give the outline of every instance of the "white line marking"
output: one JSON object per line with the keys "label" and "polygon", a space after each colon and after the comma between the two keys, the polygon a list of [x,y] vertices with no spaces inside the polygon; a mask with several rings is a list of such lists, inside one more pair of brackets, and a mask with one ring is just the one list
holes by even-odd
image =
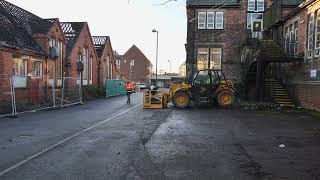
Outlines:
{"label": "white line marking", "polygon": [[78,136],[83,133],[88,131],[107,122],[124,114],[141,105],[142,104],[138,104],[133,107],[126,110],[105,120],[102,121],[81,131],[59,142],[37,153],[27,158],[4,170],[0,172],[0,177],[9,172],[15,169],[33,159],[51,150],[68,141]]}

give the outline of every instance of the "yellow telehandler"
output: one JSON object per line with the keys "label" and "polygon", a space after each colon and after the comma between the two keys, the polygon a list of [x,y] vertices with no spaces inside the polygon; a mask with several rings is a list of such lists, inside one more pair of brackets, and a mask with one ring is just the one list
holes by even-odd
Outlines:
{"label": "yellow telehandler", "polygon": [[216,104],[221,107],[227,107],[233,105],[235,98],[235,91],[234,84],[231,80],[227,80],[223,72],[220,70],[205,69],[207,70],[201,70],[197,72],[192,80],[191,84],[180,83],[172,84],[168,92],[150,88],[144,91],[144,108],[161,108],[166,107],[168,102],[172,101],[173,105],[178,108],[186,108],[192,105],[209,104]]}

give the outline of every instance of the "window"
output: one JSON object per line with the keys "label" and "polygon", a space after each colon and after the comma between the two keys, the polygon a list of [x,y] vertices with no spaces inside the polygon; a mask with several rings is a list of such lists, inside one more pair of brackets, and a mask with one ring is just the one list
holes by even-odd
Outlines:
{"label": "window", "polygon": [[294,54],[297,54],[298,52],[298,27],[299,29],[298,25],[298,21],[297,20],[294,24]]}
{"label": "window", "polygon": [[206,12],[199,12],[198,15],[198,29],[205,29],[206,23]]}
{"label": "window", "polygon": [[248,0],[248,11],[255,11],[255,0]]}
{"label": "window", "polygon": [[289,53],[289,41],[290,43],[289,38],[289,28],[287,27],[285,27],[285,52],[288,53]]}
{"label": "window", "polygon": [[216,12],[215,27],[217,29],[223,29],[223,12]]}
{"label": "window", "polygon": [[198,15],[198,29],[223,29],[224,27],[224,13],[222,12],[199,12]]}
{"label": "window", "polygon": [[214,29],[214,12],[208,12],[207,15],[207,29]]}
{"label": "window", "polygon": [[130,66],[132,66],[133,67],[135,63],[135,61],[133,60],[130,61]]}
{"label": "window", "polygon": [[92,79],[93,71],[93,66],[92,68],[93,58],[91,57],[90,56],[88,64],[89,66],[89,75],[88,73],[89,77],[89,83],[92,84],[92,81],[93,77]]}
{"label": "window", "polygon": [[207,71],[200,71],[199,73],[195,75],[194,79],[194,83],[195,85],[199,84],[201,85],[205,84],[209,85],[210,83],[210,79],[209,72]]}
{"label": "window", "polygon": [[[50,60],[49,65],[49,78],[52,79],[54,78],[55,70],[55,62],[54,60]],[[49,46],[51,47],[55,47],[56,45],[56,39],[55,41],[54,37],[51,37],[49,40]]]}
{"label": "window", "polygon": [[62,41],[59,41],[58,44],[58,48],[59,52],[57,53],[59,53],[58,62],[58,66],[57,70],[59,78],[60,76],[61,78],[63,74],[62,71],[63,65],[62,61],[63,57],[62,58],[63,52],[63,46]]}
{"label": "window", "polygon": [[19,76],[27,76],[28,72],[27,71],[27,60],[25,59],[14,59],[14,75]]}
{"label": "window", "polygon": [[124,63],[126,63],[126,60],[124,60]]}
{"label": "window", "polygon": [[[77,61],[82,62],[82,58],[83,60],[82,55],[82,54],[79,53],[78,56]],[[81,72],[78,72],[78,79],[82,78],[81,77]]]}
{"label": "window", "polygon": [[308,17],[308,47],[307,45],[308,50],[307,57],[310,58],[312,57],[313,41],[314,25],[314,15],[312,14],[311,13]]}
{"label": "window", "polygon": [[42,75],[42,62],[40,61],[33,61],[32,64],[32,75],[36,77],[41,77]]}
{"label": "window", "polygon": [[289,27],[290,32],[289,33],[289,54],[292,55],[294,54],[293,50],[294,52],[294,27],[292,23]]}
{"label": "window", "polygon": [[221,48],[211,48],[210,51],[211,55],[210,53],[210,69],[221,70],[221,55],[222,57],[221,50],[222,52]]}
{"label": "window", "polygon": [[319,56],[320,54],[320,10],[318,10],[316,14],[315,34],[315,56]]}
{"label": "window", "polygon": [[197,62],[197,69],[199,70],[208,69],[208,61],[209,57],[208,56],[209,52],[208,48],[200,48],[198,49]]}
{"label": "window", "polygon": [[259,12],[263,12],[264,10],[264,0],[248,0],[248,11]]}
{"label": "window", "polygon": [[257,11],[262,12],[264,11],[264,0],[257,0]]}
{"label": "window", "polygon": [[49,40],[49,46],[51,47],[55,47],[56,46],[56,42],[54,38],[52,36]]}
{"label": "window", "polygon": [[[87,48],[83,48],[83,59],[82,57],[83,63],[83,68],[84,66],[83,75],[83,80],[86,80],[88,79],[88,50]],[[86,81],[85,82],[84,84],[86,84]]]}

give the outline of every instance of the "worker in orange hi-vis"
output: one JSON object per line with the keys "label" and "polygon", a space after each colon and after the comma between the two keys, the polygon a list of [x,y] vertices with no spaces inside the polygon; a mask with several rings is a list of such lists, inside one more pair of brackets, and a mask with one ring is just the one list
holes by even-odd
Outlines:
{"label": "worker in orange hi-vis", "polygon": [[131,102],[130,97],[133,92],[135,92],[135,89],[133,84],[129,81],[127,81],[126,84],[121,85],[124,86],[126,89],[127,99],[127,103],[130,103]]}

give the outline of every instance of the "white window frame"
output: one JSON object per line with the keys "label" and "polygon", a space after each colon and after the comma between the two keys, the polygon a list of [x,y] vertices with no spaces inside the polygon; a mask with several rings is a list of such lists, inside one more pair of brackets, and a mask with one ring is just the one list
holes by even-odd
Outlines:
{"label": "white window frame", "polygon": [[[312,13],[313,14],[309,14],[308,19],[308,37],[307,52],[307,58],[311,58],[312,56],[313,47],[314,39],[313,41],[314,29],[314,14]],[[310,51],[310,55],[309,53]]]}
{"label": "white window frame", "polygon": [[198,29],[206,29],[206,12],[198,12]]}
{"label": "white window frame", "polygon": [[92,56],[90,56],[88,64],[89,66],[89,84],[93,84],[93,60]]}
{"label": "white window frame", "polygon": [[135,60],[131,60],[130,62],[130,66],[132,66],[132,68],[135,64]]}
{"label": "white window frame", "polygon": [[83,48],[83,51],[82,58],[84,70],[83,71],[83,82],[84,80],[83,84],[85,85],[89,84],[87,83],[88,77],[88,50],[87,48]]}
{"label": "white window frame", "polygon": [[[199,67],[198,64],[199,63],[198,60],[198,56],[201,55],[206,55],[207,57],[206,56],[207,60],[207,64],[204,64],[206,67],[202,69],[207,69],[209,66],[209,59],[210,61],[209,57],[210,49],[207,47],[200,47],[198,48],[197,59],[197,66],[196,66],[198,70],[202,70],[197,67]],[[206,49],[208,51],[201,51],[202,49]]]}
{"label": "white window frame", "polygon": [[[28,59],[24,59],[16,58],[14,60],[15,76],[27,76],[28,74]],[[19,73],[21,72],[20,62],[21,63],[25,64],[24,65],[24,74]],[[18,62],[18,64],[17,68],[19,69],[16,69],[16,65]]]}
{"label": "white window frame", "polygon": [[319,57],[320,55],[320,41],[319,44],[318,48],[317,46],[317,40],[320,35],[320,31],[317,30],[320,28],[320,27],[318,29],[318,27],[320,24],[318,24],[318,21],[320,21],[320,10],[318,10],[316,14],[314,29],[315,38],[314,39],[314,53],[315,57]]}
{"label": "white window frame", "polygon": [[61,40],[59,40],[58,43],[59,54],[58,61],[58,68],[59,66],[61,73],[60,71],[60,75],[58,72],[58,76],[62,77],[63,75],[63,56],[62,58],[63,54],[63,44]]}
{"label": "white window frame", "polygon": [[294,53],[295,55],[298,54],[298,43],[299,41],[298,42],[299,31],[298,33],[299,27],[299,21],[295,21],[293,25],[294,31]]}
{"label": "white window frame", "polygon": [[[210,48],[210,61],[209,59],[210,63],[210,69],[221,70],[222,68],[222,48]],[[211,63],[212,55],[219,55],[219,62],[218,64],[214,64],[212,65]],[[217,49],[218,51],[216,52],[212,51],[213,49]],[[217,67],[219,68],[216,68]]]}
{"label": "white window frame", "polygon": [[[264,12],[264,8],[265,4],[264,5],[264,0],[257,0],[256,3],[257,3],[256,6],[257,10],[256,8],[256,12]],[[262,4],[261,6],[259,5]]]}
{"label": "white window frame", "polygon": [[[43,62],[38,60],[33,60],[32,63],[32,73],[31,73],[33,77],[42,77],[43,75]],[[40,64],[39,68],[41,68],[37,70],[38,66],[36,65]],[[35,72],[39,72],[39,75],[35,73]],[[35,68],[34,66],[35,64]]]}
{"label": "white window frame", "polygon": [[[224,29],[224,13],[222,12],[215,12],[215,29]],[[220,15],[221,19],[218,19],[218,15]],[[218,21],[222,20],[221,21],[221,22]]]}
{"label": "white window frame", "polygon": [[252,12],[253,10],[253,12],[256,11],[256,0],[248,0],[248,5],[247,10]]}
{"label": "white window frame", "polygon": [[207,29],[214,29],[215,27],[215,12],[207,12]]}

